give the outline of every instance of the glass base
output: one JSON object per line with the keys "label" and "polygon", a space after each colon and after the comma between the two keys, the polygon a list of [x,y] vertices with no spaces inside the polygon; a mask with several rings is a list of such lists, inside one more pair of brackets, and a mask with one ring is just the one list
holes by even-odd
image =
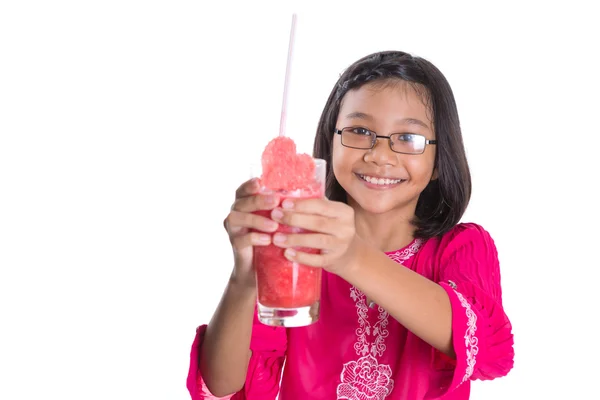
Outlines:
{"label": "glass base", "polygon": [[271,326],[292,327],[298,327],[310,325],[318,321],[319,317],[319,300],[310,306],[293,308],[277,308],[264,306],[258,303],[258,318],[262,324]]}

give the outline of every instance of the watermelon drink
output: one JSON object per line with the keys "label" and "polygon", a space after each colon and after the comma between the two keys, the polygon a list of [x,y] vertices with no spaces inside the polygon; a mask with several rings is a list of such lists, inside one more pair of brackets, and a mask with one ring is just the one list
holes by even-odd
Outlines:
{"label": "watermelon drink", "polygon": [[[258,297],[258,319],[266,325],[292,327],[304,326],[317,322],[319,315],[319,305],[321,290],[321,269],[296,263],[285,258],[283,248],[272,245],[254,247],[254,266],[256,274]],[[319,159],[314,159],[306,154],[297,154],[295,143],[288,137],[278,137],[270,142],[263,153],[261,166],[252,174],[260,179],[261,187],[260,191],[264,193],[269,192],[277,194],[281,202],[288,198],[296,199],[319,198],[324,196],[326,161]],[[306,233],[303,229],[280,224],[277,232],[288,233]],[[319,249],[297,248],[298,252],[319,253]],[[270,218],[271,211],[256,211],[257,214]]]}

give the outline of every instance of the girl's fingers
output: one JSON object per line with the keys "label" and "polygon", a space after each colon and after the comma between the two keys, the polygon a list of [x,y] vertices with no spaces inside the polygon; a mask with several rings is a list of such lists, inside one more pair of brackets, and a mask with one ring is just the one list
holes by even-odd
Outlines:
{"label": "girl's fingers", "polygon": [[336,240],[333,236],[319,233],[294,233],[286,234],[279,232],[274,234],[272,240],[274,245],[284,248],[305,248],[323,250],[328,250],[333,249]]}
{"label": "girl's fingers", "polygon": [[236,235],[243,229],[252,229],[267,232],[274,232],[278,227],[279,224],[266,217],[256,214],[235,211],[231,211],[227,218],[225,220],[225,227],[230,235]]}
{"label": "girl's fingers", "polygon": [[249,213],[262,210],[271,210],[276,207],[279,203],[279,198],[275,195],[258,194],[245,197],[237,198],[233,204],[231,210]]}
{"label": "girl's fingers", "polygon": [[299,199],[287,198],[282,202],[281,207],[286,210],[292,210],[299,213],[320,215],[331,218],[344,219],[350,216],[353,216],[353,209],[344,203],[329,200],[325,198]]}
{"label": "girl's fingers", "polygon": [[339,227],[339,221],[329,217],[313,214],[306,214],[295,211],[292,211],[280,208],[275,208],[271,213],[271,219],[279,223],[290,226],[303,229],[314,232],[318,232],[326,234],[335,234]]}
{"label": "girl's fingers", "polygon": [[259,188],[259,184],[258,179],[254,178],[249,180],[248,180],[240,185],[236,191],[235,196],[236,199],[253,195],[258,193]]}
{"label": "girl's fingers", "polygon": [[231,238],[232,247],[236,250],[240,250],[252,246],[265,246],[271,244],[271,236],[268,234],[256,232],[250,232],[243,235],[235,236]]}
{"label": "girl's fingers", "polygon": [[323,253],[317,254],[309,253],[297,250],[298,249],[287,248],[284,253],[285,257],[289,260],[301,264],[314,267],[322,268],[327,266],[332,263],[331,258],[328,253]]}

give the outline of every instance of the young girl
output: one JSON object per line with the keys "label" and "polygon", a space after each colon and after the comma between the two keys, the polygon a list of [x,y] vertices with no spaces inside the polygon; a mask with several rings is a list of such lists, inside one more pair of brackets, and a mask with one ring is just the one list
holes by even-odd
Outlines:
{"label": "young girl", "polygon": [[[502,307],[499,261],[494,243],[488,232],[474,223],[459,223],[470,199],[471,183],[453,92],[442,73],[429,61],[401,52],[380,52],[361,59],[348,68],[332,90],[319,121],[313,155],[328,162],[326,199],[297,200],[278,206],[278,198],[256,195],[257,183],[251,180],[241,185],[225,225],[233,247],[235,265],[221,301],[210,323],[199,327],[192,348],[187,386],[193,400],[223,398],[256,400],[291,399],[412,400],[429,399],[468,400],[471,379],[489,380],[506,375],[513,366],[513,337],[509,320]],[[271,243],[286,248],[286,258],[323,270],[320,320],[309,326],[297,328],[270,327],[258,322],[256,315],[256,286],[252,263],[252,247]],[[315,234],[273,234],[278,223],[305,228]],[[321,248],[320,254],[310,254],[292,250],[297,247]],[[251,213],[257,210],[272,210],[270,220]],[[268,234],[249,233],[252,228]]]}

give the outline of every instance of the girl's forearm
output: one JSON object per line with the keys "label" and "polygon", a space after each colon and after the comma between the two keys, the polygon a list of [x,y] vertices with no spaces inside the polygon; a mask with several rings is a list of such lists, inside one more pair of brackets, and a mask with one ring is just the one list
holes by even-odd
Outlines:
{"label": "girl's forearm", "polygon": [[410,331],[435,348],[451,357],[455,357],[452,341],[452,314],[450,300],[445,290],[439,285],[413,271],[400,265],[388,257],[384,253],[361,242],[355,260],[340,272],[340,276],[360,290],[369,298],[385,309],[389,314]]}
{"label": "girl's forearm", "polygon": [[254,308],[256,299],[256,290],[232,278],[228,283],[220,302],[206,330],[200,356],[199,369],[206,385],[213,395],[221,397],[234,393],[242,389],[244,385],[249,361],[251,355],[250,346]]}

